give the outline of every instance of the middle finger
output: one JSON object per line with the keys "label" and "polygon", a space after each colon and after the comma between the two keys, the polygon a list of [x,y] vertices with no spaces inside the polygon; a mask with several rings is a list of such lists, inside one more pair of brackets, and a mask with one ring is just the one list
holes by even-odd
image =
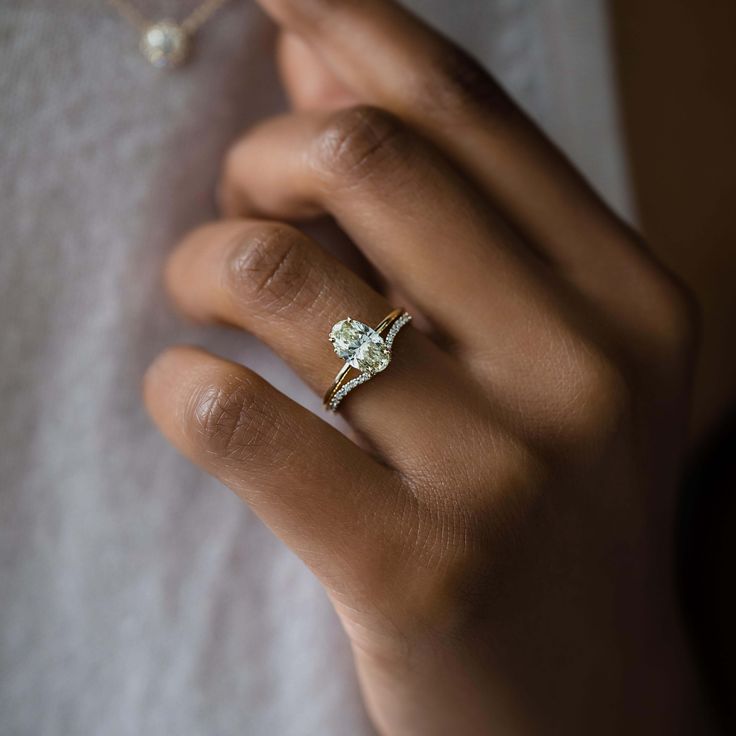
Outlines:
{"label": "middle finger", "polygon": [[509,349],[518,339],[518,326],[530,324],[530,313],[549,313],[550,275],[541,260],[517,237],[479,191],[442,153],[387,113],[370,108],[355,108],[335,113],[310,112],[273,119],[258,126],[233,149],[227,161],[221,190],[227,213],[297,219],[328,211],[388,279],[431,320],[435,328],[453,343],[483,351],[491,335],[494,349],[504,351],[504,335],[509,339]]}

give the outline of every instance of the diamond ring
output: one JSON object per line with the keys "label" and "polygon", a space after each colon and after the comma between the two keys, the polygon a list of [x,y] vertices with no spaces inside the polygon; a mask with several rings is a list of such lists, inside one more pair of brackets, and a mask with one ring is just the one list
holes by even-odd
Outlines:
{"label": "diamond ring", "polygon": [[[346,361],[325,395],[323,401],[325,408],[334,412],[348,393],[386,368],[390,363],[392,345],[397,334],[412,318],[404,309],[393,309],[379,324],[375,329],[362,322],[349,317],[336,323],[330,331],[329,339],[336,354]],[[349,376],[356,371],[357,375]]]}

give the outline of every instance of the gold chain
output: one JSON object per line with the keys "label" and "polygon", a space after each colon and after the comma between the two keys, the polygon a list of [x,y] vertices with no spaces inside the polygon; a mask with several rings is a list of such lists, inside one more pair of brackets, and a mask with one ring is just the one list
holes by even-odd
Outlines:
{"label": "gold chain", "polygon": [[[184,19],[178,24],[181,29],[191,36],[209,20],[228,0],[205,0]],[[107,0],[109,5],[113,7],[123,18],[140,31],[144,31],[151,23],[150,19],[146,18],[136,6],[128,0]]]}

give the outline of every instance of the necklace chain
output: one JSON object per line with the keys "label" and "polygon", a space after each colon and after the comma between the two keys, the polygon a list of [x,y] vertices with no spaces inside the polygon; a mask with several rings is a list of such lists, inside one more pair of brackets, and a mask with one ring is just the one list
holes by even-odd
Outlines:
{"label": "necklace chain", "polygon": [[[206,0],[194,9],[189,15],[177,24],[184,32],[190,36],[203,26],[215,12],[229,0]],[[127,21],[141,32],[150,26],[152,21],[143,14],[134,3],[129,0],[107,0],[109,4]]]}

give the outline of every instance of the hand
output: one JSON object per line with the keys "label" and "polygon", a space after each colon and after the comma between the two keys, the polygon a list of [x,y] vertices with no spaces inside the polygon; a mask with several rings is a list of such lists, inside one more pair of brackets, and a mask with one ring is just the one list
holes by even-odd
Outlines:
{"label": "hand", "polygon": [[[368,709],[382,734],[675,734],[695,728],[698,698],[674,599],[672,576],[673,510],[688,408],[695,325],[690,298],[630,230],[607,209],[559,153],[475,63],[391,1],[260,0],[285,30],[280,59],[297,111],[259,125],[234,146],[225,163],[220,191],[228,219],[198,229],[174,252],[166,274],[172,294],[186,314],[247,329],[272,347],[321,395],[340,366],[326,338],[333,323],[350,315],[375,326],[395,305],[410,305],[423,328],[408,326],[398,335],[390,367],[348,397],[340,410],[362,439],[360,447],[243,367],[187,347],[168,350],[145,376],[145,400],[156,423],[179,449],[234,490],[311,567],[329,593],[352,644]],[[280,222],[327,214],[332,215],[387,281],[390,302],[298,230]]]}

